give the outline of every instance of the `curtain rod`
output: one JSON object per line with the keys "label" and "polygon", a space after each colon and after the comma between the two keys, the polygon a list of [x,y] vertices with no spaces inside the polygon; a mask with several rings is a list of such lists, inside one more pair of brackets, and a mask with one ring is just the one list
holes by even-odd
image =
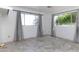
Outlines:
{"label": "curtain rod", "polygon": [[18,11],[31,14],[39,15],[43,15],[44,14],[36,13],[30,12],[18,10],[12,10],[14,11]]}
{"label": "curtain rod", "polygon": [[79,9],[75,9],[73,10],[65,11],[57,13],[51,14],[54,15],[55,15],[67,12],[78,11]]}

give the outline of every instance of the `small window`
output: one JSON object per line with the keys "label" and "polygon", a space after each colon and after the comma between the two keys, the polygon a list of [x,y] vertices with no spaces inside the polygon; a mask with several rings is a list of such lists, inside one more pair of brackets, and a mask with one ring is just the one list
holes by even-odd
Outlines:
{"label": "small window", "polygon": [[37,21],[38,17],[38,15],[30,14],[26,13],[22,13],[21,16],[22,21],[22,25],[35,25]]}

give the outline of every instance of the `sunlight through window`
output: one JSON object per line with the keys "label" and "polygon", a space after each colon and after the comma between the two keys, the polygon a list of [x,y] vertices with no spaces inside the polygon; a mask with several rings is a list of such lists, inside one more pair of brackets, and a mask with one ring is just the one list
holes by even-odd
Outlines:
{"label": "sunlight through window", "polygon": [[30,14],[26,13],[22,13],[21,16],[22,21],[22,25],[35,25],[37,21],[38,17],[37,15]]}

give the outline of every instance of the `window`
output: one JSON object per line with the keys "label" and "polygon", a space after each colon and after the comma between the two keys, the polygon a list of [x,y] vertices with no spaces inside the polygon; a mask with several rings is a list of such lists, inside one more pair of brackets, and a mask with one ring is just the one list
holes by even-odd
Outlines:
{"label": "window", "polygon": [[27,13],[21,13],[22,23],[22,25],[35,25],[38,19],[38,15],[31,14]]}
{"label": "window", "polygon": [[59,14],[61,15],[56,15],[54,18],[56,25],[67,25],[74,24],[76,20],[77,13],[75,12],[67,12],[69,13]]}

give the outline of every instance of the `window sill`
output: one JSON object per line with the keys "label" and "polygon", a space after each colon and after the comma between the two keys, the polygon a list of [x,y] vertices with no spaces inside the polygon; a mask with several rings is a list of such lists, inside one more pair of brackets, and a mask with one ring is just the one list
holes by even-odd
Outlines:
{"label": "window sill", "polygon": [[68,25],[55,25],[55,27],[73,27],[77,25],[75,24],[72,24]]}

